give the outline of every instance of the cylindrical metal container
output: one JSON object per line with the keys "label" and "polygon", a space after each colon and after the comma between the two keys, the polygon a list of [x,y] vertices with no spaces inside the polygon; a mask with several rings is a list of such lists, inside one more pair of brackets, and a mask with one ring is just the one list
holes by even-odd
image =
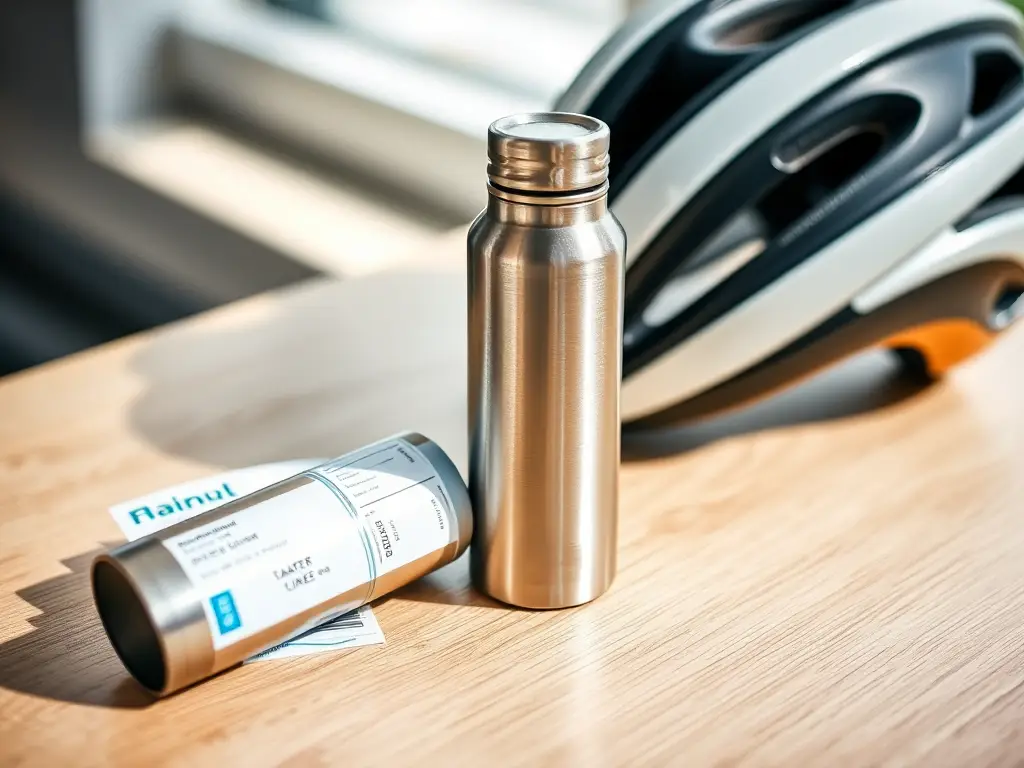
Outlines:
{"label": "cylindrical metal container", "polygon": [[91,571],[94,598],[105,630],[125,667],[146,688],[160,696],[175,692],[239,663],[256,654],[387,593],[459,557],[471,540],[472,518],[466,486],[453,463],[438,445],[417,433],[406,433],[378,442],[97,557]]}
{"label": "cylindrical metal container", "polygon": [[567,607],[591,601],[609,588],[616,570],[625,233],[607,206],[609,131],[603,122],[580,114],[543,113],[511,116],[492,123],[488,137],[488,205],[472,224],[468,237],[469,485],[475,520],[470,558],[475,582],[485,593],[512,605],[538,609]]}

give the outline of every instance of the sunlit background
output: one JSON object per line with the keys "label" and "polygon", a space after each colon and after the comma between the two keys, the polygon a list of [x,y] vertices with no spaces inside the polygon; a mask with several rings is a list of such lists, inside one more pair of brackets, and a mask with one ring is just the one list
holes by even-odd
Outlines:
{"label": "sunlit background", "polygon": [[0,375],[269,289],[324,275],[346,279],[432,256],[431,244],[467,222],[483,204],[484,138],[487,123],[505,113],[549,107],[599,45],[645,0],[80,0],[0,4]]}

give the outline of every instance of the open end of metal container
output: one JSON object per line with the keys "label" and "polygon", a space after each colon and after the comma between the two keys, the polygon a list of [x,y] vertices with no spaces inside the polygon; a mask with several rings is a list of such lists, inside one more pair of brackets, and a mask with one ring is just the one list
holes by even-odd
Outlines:
{"label": "open end of metal container", "polygon": [[101,560],[95,563],[92,572],[93,593],[100,618],[116,652],[127,669],[140,684],[157,694],[165,688],[167,677],[167,664],[156,627],[130,581],[120,570],[109,562]]}

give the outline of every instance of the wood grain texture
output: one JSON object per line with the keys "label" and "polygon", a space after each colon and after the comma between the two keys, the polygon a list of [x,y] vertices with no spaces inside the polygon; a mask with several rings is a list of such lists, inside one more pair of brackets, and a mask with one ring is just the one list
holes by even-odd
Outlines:
{"label": "wood grain texture", "polygon": [[1016,332],[939,385],[918,391],[891,380],[854,381],[852,368],[733,420],[654,440],[628,442],[622,478],[620,572],[612,590],[590,606],[559,612],[525,612],[500,607],[470,589],[464,559],[376,604],[387,646],[247,665],[151,706],[117,662],[92,609],[85,572],[92,553],[121,539],[105,508],[131,496],[228,467],[286,458],[340,453],[402,428],[420,429],[449,449],[464,468],[464,280],[460,273],[437,270],[301,286],[0,381],[0,755],[3,763],[129,765],[762,765],[1012,765],[1024,761],[1024,506],[1024,334]]}

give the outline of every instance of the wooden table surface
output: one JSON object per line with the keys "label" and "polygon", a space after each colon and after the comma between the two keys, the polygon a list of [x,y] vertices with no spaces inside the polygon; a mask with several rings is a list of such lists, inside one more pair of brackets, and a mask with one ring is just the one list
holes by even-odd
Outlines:
{"label": "wooden table surface", "polygon": [[449,449],[464,470],[464,276],[442,269],[306,286],[254,300],[0,381],[0,762],[48,765],[588,765],[1020,765],[1024,754],[1024,330],[1015,333],[940,384],[922,390],[896,379],[873,357],[731,421],[627,444],[621,491],[621,569],[612,591],[587,607],[559,612],[525,612],[501,607],[471,590],[464,559],[376,604],[387,645],[244,666],[155,704],[126,676],[102,631],[88,594],[87,567],[93,554],[121,538],[106,510],[111,503],[223,468],[279,459],[338,454],[404,428],[420,429]]}

